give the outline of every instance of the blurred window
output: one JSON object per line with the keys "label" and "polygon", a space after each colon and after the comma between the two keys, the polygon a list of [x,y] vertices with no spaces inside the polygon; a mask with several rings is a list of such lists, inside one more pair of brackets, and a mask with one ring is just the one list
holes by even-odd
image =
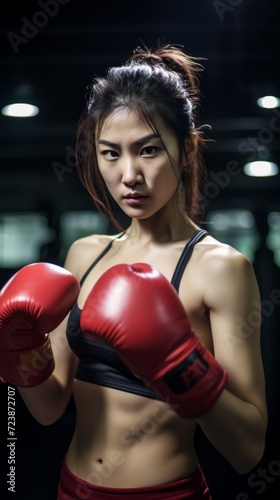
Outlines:
{"label": "blurred window", "polygon": [[0,267],[5,268],[17,268],[32,262],[38,261],[40,254],[40,247],[49,241],[53,236],[53,230],[49,228],[47,219],[44,215],[37,213],[20,214],[14,213],[2,213],[0,216]]}
{"label": "blurred window", "polygon": [[78,239],[93,234],[97,234],[108,233],[109,227],[108,219],[103,216],[98,212],[90,211],[68,211],[61,214],[60,223],[60,239],[63,251],[65,253],[73,242]]}
{"label": "blurred window", "polygon": [[218,210],[209,212],[207,219],[207,224],[206,228],[211,235],[221,242],[228,244],[236,249],[249,258],[253,263],[255,253],[260,243],[259,235],[256,226],[253,214],[249,210],[235,209],[231,209],[229,210]]}

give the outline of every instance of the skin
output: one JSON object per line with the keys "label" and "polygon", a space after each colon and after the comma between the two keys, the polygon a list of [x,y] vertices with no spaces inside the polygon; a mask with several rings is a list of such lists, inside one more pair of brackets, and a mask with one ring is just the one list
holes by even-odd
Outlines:
{"label": "skin", "polygon": [[[34,418],[46,425],[57,420],[63,413],[73,390],[77,411],[76,429],[67,456],[67,464],[72,472],[87,481],[111,487],[144,487],[178,480],[191,474],[197,468],[197,457],[192,443],[197,422],[212,443],[238,472],[246,473],[256,465],[263,455],[267,422],[264,379],[260,348],[259,292],[252,266],[248,259],[234,249],[217,241],[210,236],[205,236],[195,247],[180,284],[179,297],[198,336],[228,373],[227,386],[211,410],[197,421],[180,418],[166,403],[76,380],[74,376],[78,361],[70,349],[65,338],[66,320],[50,335],[56,362],[55,372],[40,386],[30,389],[19,389]],[[104,271],[118,263],[146,262],[156,267],[170,280],[186,242],[197,228],[182,210],[178,194],[180,152],[176,138],[162,123],[158,123],[160,135],[174,160],[173,165],[157,137],[148,137],[154,132],[132,112],[123,110],[114,113],[106,120],[98,138],[97,157],[101,173],[109,191],[121,208],[131,219],[131,225],[123,236],[114,242],[110,250],[91,271],[81,289],[78,304],[81,309],[94,284]],[[79,280],[89,266],[113,237],[104,235],[85,237],[74,243],[70,249],[65,265]],[[145,197],[132,201],[123,196],[139,193]],[[259,319],[251,326],[250,319],[253,314]],[[250,322],[250,329],[244,329]]]}

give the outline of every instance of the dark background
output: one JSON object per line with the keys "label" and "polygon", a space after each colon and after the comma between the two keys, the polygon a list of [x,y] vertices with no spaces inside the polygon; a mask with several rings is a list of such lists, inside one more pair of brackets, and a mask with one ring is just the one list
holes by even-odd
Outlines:
{"label": "dark background", "polygon": [[[280,175],[269,178],[251,178],[244,175],[241,167],[248,161],[260,158],[273,160],[280,165],[280,110],[262,110],[256,104],[256,97],[267,94],[279,95],[279,18],[276,0],[235,0],[111,1],[68,0],[16,1],[2,2],[0,19],[1,49],[0,107],[4,106],[23,87],[32,91],[34,100],[40,107],[39,116],[27,119],[17,119],[0,116],[0,214],[41,213],[45,216],[54,238],[39,251],[37,258],[63,264],[65,249],[61,243],[60,215],[66,211],[88,211],[95,210],[89,197],[78,181],[72,156],[77,122],[84,106],[87,87],[95,75],[102,75],[107,67],[121,63],[141,41],[154,46],[159,37],[166,42],[183,45],[190,55],[203,57],[205,70],[201,77],[202,103],[199,124],[209,123],[213,129],[206,134],[214,141],[209,143],[205,155],[209,178],[215,181],[216,191],[206,190],[206,213],[217,210],[244,209],[253,213],[259,240],[253,261],[264,300],[268,300],[274,290],[280,289],[279,268],[275,263],[273,254],[266,244],[268,213],[280,211]],[[263,315],[262,348],[267,381],[269,420],[266,451],[260,464],[248,474],[240,476],[228,465],[198,431],[197,440],[199,458],[215,500],[280,499],[279,377],[279,305],[274,303],[273,314]],[[7,454],[6,443],[6,423],[1,426],[1,456],[3,460],[1,471],[1,498],[54,500],[61,463],[73,430],[75,414],[72,402],[61,421],[47,428],[36,424],[16,394],[16,493],[8,495],[6,481]],[[2,417],[5,423],[7,412],[7,386],[0,385]],[[0,283],[1,287],[17,269],[4,266],[0,269]],[[240,167],[237,175],[226,176],[231,161]],[[49,15],[42,6],[49,4]]]}

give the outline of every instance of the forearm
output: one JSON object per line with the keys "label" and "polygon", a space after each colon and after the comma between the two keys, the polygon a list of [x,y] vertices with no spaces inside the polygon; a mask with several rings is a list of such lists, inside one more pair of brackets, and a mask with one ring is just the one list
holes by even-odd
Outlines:
{"label": "forearm", "polygon": [[65,387],[57,379],[53,373],[49,378],[39,385],[31,388],[17,388],[26,406],[34,418],[43,425],[49,425],[55,422],[63,415],[71,396],[72,390],[72,386]]}
{"label": "forearm", "polygon": [[264,451],[266,427],[266,418],[257,407],[250,403],[242,400],[227,390],[224,390],[220,397],[212,409],[205,415],[198,419],[198,423],[209,440],[215,447],[229,462],[240,474],[245,473],[252,469],[260,460]]}

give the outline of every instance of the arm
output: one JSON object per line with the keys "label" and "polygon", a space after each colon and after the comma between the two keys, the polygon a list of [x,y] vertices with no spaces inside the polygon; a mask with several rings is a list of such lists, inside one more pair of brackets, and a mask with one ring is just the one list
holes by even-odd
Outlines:
{"label": "arm", "polygon": [[[38,265],[32,275],[28,275],[19,283],[12,299],[14,306],[11,310],[11,319],[7,322],[6,335],[1,327],[1,338],[7,337],[8,343],[17,342],[19,355],[14,361],[14,370],[12,374],[6,369],[4,379],[17,386],[20,394],[30,412],[37,421],[44,425],[52,424],[62,415],[70,399],[77,360],[68,345],[65,333],[67,321],[67,314],[77,296],[79,287],[72,273],[69,273],[70,284],[62,285],[59,274],[54,276],[54,282],[50,283],[48,279],[48,275],[41,272],[43,264]],[[38,358],[37,349],[41,337],[46,338],[49,347],[48,354],[48,362],[45,367],[43,361],[41,366],[33,361]],[[17,294],[24,297],[29,288],[24,306],[21,310],[17,311]],[[28,350],[33,357],[29,357],[31,361],[31,371],[25,366],[21,364]],[[74,268],[73,262],[73,252],[69,252],[65,267],[69,270]],[[13,321],[18,316],[18,325],[22,320],[22,328],[15,328]],[[3,293],[3,301],[6,308],[10,303]],[[58,311],[56,319],[52,319],[54,315],[54,310]],[[24,373],[23,382],[18,374]],[[43,360],[42,354],[40,350],[39,360]],[[43,326],[45,333],[42,337],[41,332]],[[38,277],[36,282],[36,272],[38,268]],[[35,304],[36,315],[33,313]],[[3,357],[13,355],[9,353]],[[68,293],[70,298],[66,299]],[[24,272],[29,271],[28,267]]]}
{"label": "arm", "polygon": [[[226,247],[219,246],[217,256],[208,250],[199,265],[199,274],[197,279],[201,280],[205,305],[210,311],[215,356],[206,348],[192,329],[184,308],[173,287],[155,268],[143,263],[130,265],[120,264],[111,268],[102,275],[92,289],[85,303],[81,317],[81,327],[87,336],[107,342],[116,350],[133,373],[158,392],[182,418],[194,418],[199,421],[206,435],[236,469],[242,472],[248,471],[260,458],[263,451],[266,426],[266,414],[263,376],[259,342],[259,312],[253,335],[249,336],[248,342],[239,342],[238,322],[246,319],[257,308],[255,301],[259,302],[258,289],[248,260],[232,249],[233,254],[225,255]],[[227,345],[232,340],[237,343],[237,348]]]}
{"label": "arm", "polygon": [[55,363],[55,368],[51,375],[43,382],[39,385],[31,388],[26,388],[18,387],[18,390],[28,409],[34,418],[42,425],[49,425],[57,421],[63,414],[71,397],[74,377],[77,363],[77,359],[69,347],[65,334],[66,327],[68,316],[58,328],[51,332],[50,337]]}
{"label": "arm", "polygon": [[228,374],[227,385],[220,398],[210,411],[199,419],[199,424],[208,438],[239,473],[246,473],[257,464],[263,455],[267,422],[264,375],[261,356],[260,341],[260,327],[261,323],[259,290],[251,264],[245,257],[232,249],[225,247],[205,254],[204,273],[206,283],[205,304],[210,313],[210,319],[215,357]]}

